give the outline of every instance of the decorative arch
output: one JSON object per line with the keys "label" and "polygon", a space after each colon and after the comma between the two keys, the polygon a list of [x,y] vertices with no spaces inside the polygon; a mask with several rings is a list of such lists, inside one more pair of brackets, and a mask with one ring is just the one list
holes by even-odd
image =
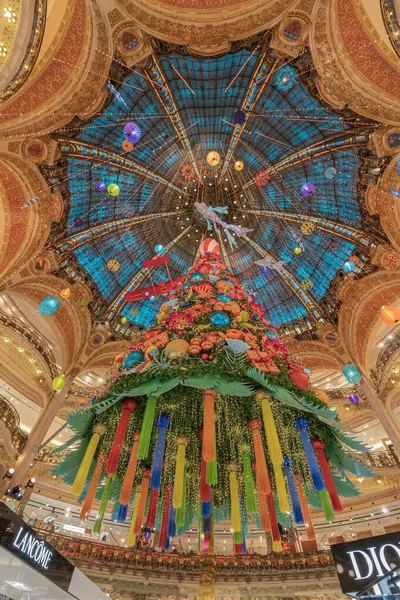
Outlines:
{"label": "decorative arch", "polygon": [[398,172],[398,162],[397,157],[394,157],[386,168],[377,185],[369,185],[366,195],[366,204],[370,213],[374,215],[379,215],[380,222],[391,243],[396,250],[400,253],[400,216],[399,199],[394,192],[400,192],[400,175]]}
{"label": "decorative arch", "polygon": [[347,104],[356,112],[381,122],[396,124],[400,121],[400,80],[399,76],[400,60],[389,46],[384,42],[364,9],[362,0],[317,0],[313,10],[313,24],[310,39],[310,45],[315,65],[320,76],[319,91],[328,102],[339,107]]}
{"label": "decorative arch", "polygon": [[[23,137],[52,130],[67,123],[76,115],[83,118],[97,110],[104,100],[106,91],[102,91],[112,58],[111,37],[107,29],[109,25],[96,3],[79,0],[65,0],[65,9],[61,21],[55,24],[48,18],[47,27],[55,27],[50,44],[44,53],[39,55],[39,59],[26,83],[3,104],[0,119],[0,130],[7,130],[7,137]],[[45,28],[44,41],[47,32]]]}
{"label": "decorative arch", "polygon": [[376,326],[381,327],[380,310],[382,305],[394,304],[400,295],[400,273],[393,271],[378,271],[358,280],[350,277],[339,287],[338,298],[342,303],[339,313],[338,331],[351,358],[364,373],[368,373],[371,362],[371,352],[376,351],[376,336],[374,335]]}
{"label": "decorative arch", "polygon": [[[8,288],[7,293],[13,300],[27,312],[27,320],[49,337],[54,350],[57,350],[56,359],[63,371],[68,367],[87,341],[91,328],[91,320],[90,313],[87,307],[81,305],[82,298],[91,299],[90,293],[84,284],[78,282],[72,286],[66,281],[57,277],[45,274],[41,277],[28,277]],[[47,295],[60,297],[60,293],[64,288],[69,288],[71,293],[70,297],[66,299],[60,298],[61,306],[52,317],[44,317],[37,313],[37,308]]]}
{"label": "decorative arch", "polygon": [[[18,156],[0,152],[0,202],[1,206],[0,229],[0,278],[4,280],[20,269],[43,248],[49,234],[51,223],[60,219],[62,212],[62,203],[61,196],[57,193],[51,194],[48,186],[36,167],[31,163]],[[34,198],[39,199],[25,208],[21,208]]]}

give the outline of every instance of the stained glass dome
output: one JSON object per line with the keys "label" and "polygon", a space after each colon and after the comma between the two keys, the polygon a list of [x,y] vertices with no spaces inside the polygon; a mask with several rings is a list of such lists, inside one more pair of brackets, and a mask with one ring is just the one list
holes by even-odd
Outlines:
{"label": "stained glass dome", "polygon": [[[100,114],[77,127],[72,123],[57,134],[68,180],[70,203],[65,232],[56,242],[58,253],[73,259],[93,281],[107,308],[103,318],[116,325],[125,316],[130,324],[147,326],[152,324],[163,297],[128,303],[125,293],[180,276],[195,262],[201,240],[212,234],[220,244],[227,264],[267,311],[268,318],[277,327],[299,321],[314,324],[329,317],[325,303],[321,302],[349,256],[357,250],[361,258],[374,244],[374,237],[366,232],[358,199],[358,188],[365,150],[373,125],[347,111],[335,112],[318,98],[314,66],[306,53],[296,59],[281,59],[264,38],[217,58],[198,57],[159,48],[142,68],[118,69],[110,79],[108,100]],[[231,246],[223,226],[210,232],[206,221],[194,207],[199,202],[211,207],[226,207],[223,222],[252,230],[245,236],[235,236]],[[123,149],[125,125],[134,122],[141,130],[141,138],[129,152]],[[155,257],[155,245],[161,244],[171,262],[147,270],[142,262]],[[210,166],[206,157],[211,151],[221,155],[218,165]],[[121,192],[114,197],[106,192],[110,183],[119,186]],[[265,186],[256,183],[260,171],[270,175]],[[247,115],[243,124],[235,123],[235,113],[240,110]],[[304,196],[301,188],[308,182],[316,191]],[[108,267],[111,260],[120,265],[117,271]],[[97,190],[96,182],[104,182],[106,191]],[[237,161],[244,163],[241,171],[234,168]],[[268,265],[255,264],[264,259]]]}

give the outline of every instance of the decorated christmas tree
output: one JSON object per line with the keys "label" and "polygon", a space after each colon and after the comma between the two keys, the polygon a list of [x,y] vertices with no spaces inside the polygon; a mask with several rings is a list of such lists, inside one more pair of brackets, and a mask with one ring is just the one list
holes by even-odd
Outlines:
{"label": "decorated christmas tree", "polygon": [[169,548],[169,540],[197,522],[199,537],[210,553],[214,550],[214,523],[230,518],[235,552],[243,553],[249,523],[271,534],[274,551],[282,550],[279,525],[306,524],[309,534],[313,531],[309,507],[321,508],[330,522],[341,509],[340,496],[355,497],[358,492],[346,473],[365,476],[373,474],[349,454],[366,450],[339,421],[337,417],[310,387],[309,379],[302,366],[294,360],[264,315],[264,310],[245,290],[221,260],[220,248],[214,240],[208,239],[202,243],[200,256],[177,290],[169,293],[157,314],[157,325],[143,334],[122,357],[117,357],[115,370],[101,397],[93,399],[91,406],[70,415],[69,424],[75,434],[68,443],[71,451],[54,470],[82,501],[81,519],[87,518],[96,497],[101,503],[93,531],[100,533],[108,502],[114,502],[113,517],[120,521],[131,520],[128,546],[145,530],[160,532],[158,546],[163,549]]}

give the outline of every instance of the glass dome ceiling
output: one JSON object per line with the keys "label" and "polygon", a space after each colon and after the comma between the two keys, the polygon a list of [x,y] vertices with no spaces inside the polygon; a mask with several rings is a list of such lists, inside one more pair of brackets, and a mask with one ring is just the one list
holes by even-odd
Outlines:
{"label": "glass dome ceiling", "polygon": [[[372,126],[350,113],[340,114],[324,106],[314,93],[314,67],[305,54],[299,59],[279,58],[265,41],[216,58],[200,58],[182,54],[155,52],[143,68],[134,68],[110,85],[110,101],[101,113],[78,129],[68,127],[56,136],[66,163],[70,201],[66,229],[56,243],[57,252],[74,259],[89,274],[108,307],[104,318],[117,324],[124,315],[131,324],[150,326],[163,297],[126,303],[124,293],[169,279],[163,265],[144,270],[143,261],[155,257],[155,244],[165,246],[171,278],[179,277],[193,264],[203,237],[215,237],[222,245],[226,262],[265,308],[269,319],[276,326],[310,318],[311,322],[330,318],[319,303],[339,270],[356,248],[367,254],[374,241],[364,230],[356,192],[361,164],[360,148],[367,144]],[[207,232],[207,224],[194,207],[195,202],[229,208],[223,220],[252,230],[247,236],[235,239],[237,246],[231,249],[225,233]],[[134,121],[141,129],[142,137],[129,153],[122,148],[124,125]],[[121,191],[115,198],[95,188],[98,181],[117,184]],[[276,270],[255,264],[260,260],[285,261],[284,268]],[[258,186],[254,179],[261,170],[271,174],[266,186]],[[211,150],[221,154],[218,166],[209,166],[206,156]],[[316,192],[307,197],[301,193],[304,183],[313,183]],[[247,117],[242,125],[234,123],[237,110],[243,110]],[[235,170],[235,161],[243,161],[243,170]],[[110,264],[119,265],[117,270],[110,269]]]}

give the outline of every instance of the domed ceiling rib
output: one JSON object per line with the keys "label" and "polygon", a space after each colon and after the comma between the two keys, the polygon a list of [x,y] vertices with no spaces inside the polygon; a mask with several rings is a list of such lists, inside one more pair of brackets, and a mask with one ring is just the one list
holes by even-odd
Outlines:
{"label": "domed ceiling rib", "polygon": [[[270,51],[264,45],[264,49],[257,62],[249,81],[244,97],[240,106],[240,110],[246,113],[246,119],[245,124],[247,124],[249,118],[252,114],[257,104],[269,82],[272,75],[281,61],[281,59],[272,60]],[[242,134],[245,129],[245,125],[241,125],[235,124],[225,155],[221,171],[221,178],[225,175],[227,168]]]}
{"label": "domed ceiling rib", "polygon": [[[300,301],[306,309],[308,313],[318,320],[323,318],[323,316],[319,309],[318,305],[312,296],[302,288],[298,280],[283,266],[277,271],[286,285],[290,287],[291,290]],[[263,248],[260,244],[246,236],[241,239],[244,239],[262,258],[271,259],[275,262],[277,259]]]}
{"label": "domed ceiling rib", "polygon": [[[135,290],[139,287],[149,274],[150,269],[142,267],[122,290],[112,302],[108,308],[106,317],[108,322],[110,321],[120,314],[125,304],[125,294]],[[186,235],[192,230],[195,224],[191,224],[187,227],[164,247],[164,252],[161,254],[154,254],[152,257],[153,260],[162,256],[166,256],[171,249]]]}
{"label": "domed ceiling rib", "polygon": [[184,148],[195,171],[198,180],[202,179],[200,174],[191,145],[183,122],[172,92],[165,75],[164,71],[160,62],[154,53],[150,66],[146,66],[144,70],[148,76],[148,80],[154,93],[161,105],[163,109],[168,116],[175,131]]}
{"label": "domed ceiling rib", "polygon": [[317,228],[321,230],[343,239],[353,244],[361,247],[365,250],[375,247],[376,244],[372,237],[368,236],[360,229],[344,224],[340,224],[335,221],[322,217],[317,217],[309,215],[297,213],[293,213],[281,211],[258,209],[243,209],[239,208],[238,211],[243,213],[250,214],[267,218],[278,219],[298,223],[303,223],[310,222]]}
{"label": "domed ceiling rib", "polygon": [[[270,174],[275,174],[317,157],[321,157],[326,154],[331,154],[337,152],[341,152],[346,149],[358,147],[368,141],[371,131],[364,131],[357,128],[352,130],[338,133],[316,141],[304,148],[300,149],[272,165],[266,167],[265,171]],[[255,184],[254,178],[243,184],[243,189],[247,189]]]}
{"label": "domed ceiling rib", "polygon": [[[85,229],[59,242],[56,246],[57,250],[61,253],[76,250],[86,244],[118,230],[121,231],[129,228],[139,223],[176,216],[178,212],[168,212],[148,213],[140,215],[108,221],[105,223]],[[187,214],[186,212],[182,212],[181,215]]]}
{"label": "domed ceiling rib", "polygon": [[[300,321],[308,327],[325,312],[317,304],[330,291],[330,283],[357,246],[363,250],[359,268],[377,240],[374,231],[364,232],[357,185],[364,163],[359,148],[366,147],[374,126],[347,111],[335,111],[322,104],[315,92],[314,67],[307,51],[297,58],[279,58],[266,37],[250,42],[247,46],[217,57],[199,58],[163,44],[141,69],[141,87],[136,86],[137,71],[123,74],[116,96],[70,140],[61,130],[58,138],[64,160],[58,167],[58,177],[68,176],[70,208],[64,240],[55,232],[54,249],[75,260],[92,278],[108,308],[107,317],[119,331],[118,316],[127,318],[131,324],[148,326],[154,319],[163,297],[125,302],[126,291],[150,288],[166,280],[164,264],[149,270],[141,268],[144,260],[153,258],[155,244],[162,244],[168,253],[171,278],[179,278],[192,263],[198,245],[207,234],[207,224],[195,210],[196,201],[210,207],[227,206],[225,224],[253,229],[246,239],[238,236],[233,248],[228,248],[226,226],[212,236],[219,241],[225,263],[262,300],[271,321],[278,326]],[[124,150],[124,124],[134,121],[142,130],[142,138],[129,153]],[[260,257],[287,263],[285,270],[266,269],[256,263]],[[116,198],[98,189],[98,181],[117,184],[121,192]],[[264,170],[272,175],[266,187],[254,185],[257,174]],[[218,166],[209,166],[206,155],[213,150],[222,156]],[[308,198],[301,192],[306,181],[315,185],[315,192]],[[233,120],[238,109],[245,113],[245,122],[240,128]],[[316,226],[310,235],[301,228],[306,221]],[[235,168],[235,160],[243,163],[242,171]]]}
{"label": "domed ceiling rib", "polygon": [[187,195],[185,191],[176,186],[153,171],[149,168],[144,167],[132,160],[108,150],[103,147],[94,145],[89,143],[66,138],[58,138],[60,150],[63,156],[75,158],[92,162],[104,163],[112,167],[138,175],[161,184],[183,195]]}

